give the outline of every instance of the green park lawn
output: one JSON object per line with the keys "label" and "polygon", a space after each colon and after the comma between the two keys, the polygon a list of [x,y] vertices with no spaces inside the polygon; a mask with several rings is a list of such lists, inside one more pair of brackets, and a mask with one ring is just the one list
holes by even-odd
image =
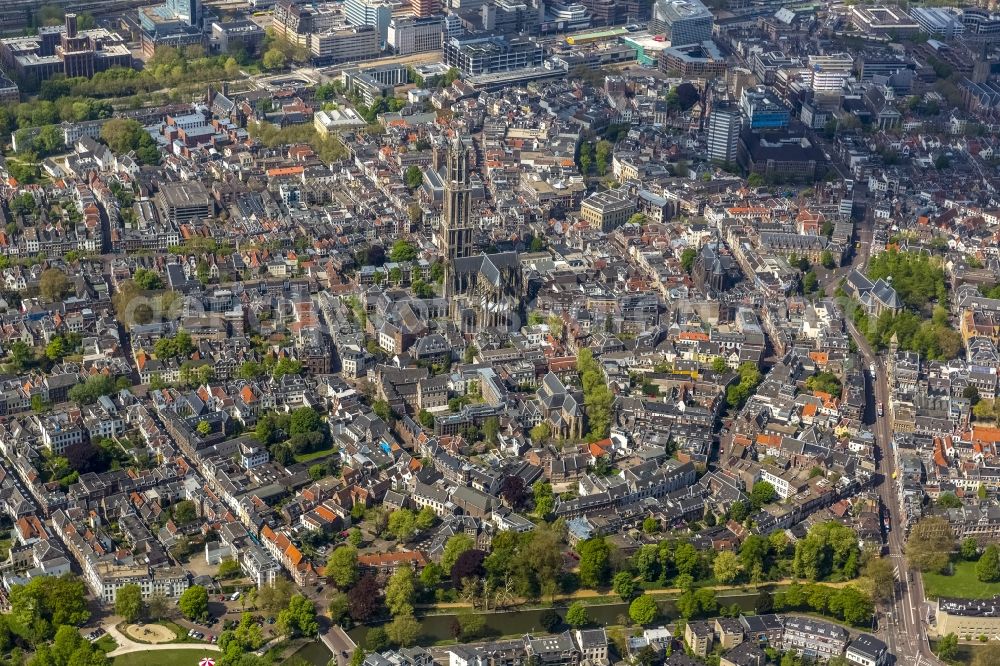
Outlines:
{"label": "green park lawn", "polygon": [[294,456],[295,461],[299,463],[306,463],[320,458],[327,457],[333,453],[333,444],[329,446],[319,450],[304,454]]}
{"label": "green park lawn", "polygon": [[118,656],[114,658],[114,666],[198,666],[199,661],[206,656],[217,658],[218,653],[193,647],[191,648],[179,648],[175,650],[148,651],[136,652]]}
{"label": "green park lawn", "polygon": [[961,561],[953,564],[954,573],[950,575],[931,573],[922,574],[926,594],[929,598],[948,597],[975,599],[991,598],[1000,593],[1000,583],[985,583],[978,580],[975,568],[977,563],[969,561]]}
{"label": "green park lawn", "polygon": [[101,638],[94,642],[94,645],[104,652],[107,653],[113,651],[118,647],[116,641],[108,634],[104,634]]}

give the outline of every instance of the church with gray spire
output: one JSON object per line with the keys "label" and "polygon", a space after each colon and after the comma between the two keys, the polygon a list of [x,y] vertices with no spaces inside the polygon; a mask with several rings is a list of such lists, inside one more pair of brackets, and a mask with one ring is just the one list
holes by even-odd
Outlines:
{"label": "church with gray spire", "polygon": [[437,236],[438,248],[445,263],[444,296],[449,302],[451,316],[464,332],[487,328],[513,329],[520,326],[524,288],[523,273],[517,253],[512,251],[492,254],[474,253],[472,205],[472,187],[470,179],[468,149],[458,138],[450,144],[447,154],[444,175],[445,195],[442,221]]}

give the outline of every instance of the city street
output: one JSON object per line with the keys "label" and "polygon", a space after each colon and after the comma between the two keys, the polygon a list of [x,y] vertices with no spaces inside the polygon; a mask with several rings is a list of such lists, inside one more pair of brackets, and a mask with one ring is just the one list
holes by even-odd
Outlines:
{"label": "city street", "polygon": [[[864,360],[868,386],[866,412],[866,422],[871,423],[876,439],[876,460],[880,477],[877,488],[880,501],[889,518],[889,528],[887,536],[888,557],[898,573],[894,600],[881,619],[879,636],[886,642],[897,663],[908,665],[931,664],[936,666],[944,664],[933,655],[927,637],[925,599],[920,574],[909,570],[905,557],[905,535],[902,529],[900,502],[894,477],[897,466],[897,454],[892,444],[890,393],[886,366],[851,320],[846,320],[847,328]],[[871,243],[871,227],[868,223],[859,230],[860,246],[852,264],[853,268],[866,269]],[[887,406],[879,416],[876,406],[879,402]],[[873,366],[876,370],[874,378],[866,371]],[[827,293],[836,288],[836,284],[827,284]]]}

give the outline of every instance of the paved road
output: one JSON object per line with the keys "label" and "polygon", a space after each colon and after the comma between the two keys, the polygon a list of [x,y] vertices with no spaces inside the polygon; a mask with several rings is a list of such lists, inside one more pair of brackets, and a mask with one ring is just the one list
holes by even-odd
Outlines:
{"label": "paved road", "polygon": [[137,652],[154,651],[163,651],[183,649],[219,652],[220,648],[216,645],[207,643],[202,644],[190,643],[177,643],[147,644],[134,641],[118,630],[114,623],[108,623],[102,628],[115,640],[118,645],[116,649],[107,654],[111,657]]}
{"label": "paved road", "polygon": [[347,666],[352,656],[358,647],[350,637],[339,625],[332,624],[329,629],[321,634],[321,639],[324,644],[333,654],[333,658],[339,666]]}
{"label": "paved road", "polygon": [[[887,370],[882,360],[871,347],[864,335],[848,319],[847,328],[864,360],[866,369],[875,366],[875,377],[868,376],[867,383],[869,387],[866,409],[867,422],[872,423],[876,439],[876,460],[881,477],[876,488],[882,505],[888,514],[890,523],[887,537],[888,557],[899,573],[893,601],[882,624],[880,635],[896,658],[896,664],[943,666],[931,651],[926,632],[925,598],[920,574],[909,570],[904,553],[905,535],[901,519],[900,497],[893,477],[898,466],[897,452],[893,446],[890,411],[890,397]],[[859,230],[861,245],[852,265],[862,270],[866,267],[869,255],[872,229],[870,225],[863,225]],[[883,414],[879,417],[876,406],[879,401],[884,405]]]}

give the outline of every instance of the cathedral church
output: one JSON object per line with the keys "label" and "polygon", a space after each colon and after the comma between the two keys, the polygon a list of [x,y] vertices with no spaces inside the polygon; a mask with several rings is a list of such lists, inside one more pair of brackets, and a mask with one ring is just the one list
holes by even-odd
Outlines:
{"label": "cathedral church", "polygon": [[473,255],[472,250],[471,191],[467,150],[461,142],[457,140],[450,146],[446,162],[444,212],[438,240],[439,249],[446,263],[444,297],[449,301],[451,318],[465,331],[494,327],[514,331],[521,326],[521,307],[524,290],[523,272],[516,252]]}

